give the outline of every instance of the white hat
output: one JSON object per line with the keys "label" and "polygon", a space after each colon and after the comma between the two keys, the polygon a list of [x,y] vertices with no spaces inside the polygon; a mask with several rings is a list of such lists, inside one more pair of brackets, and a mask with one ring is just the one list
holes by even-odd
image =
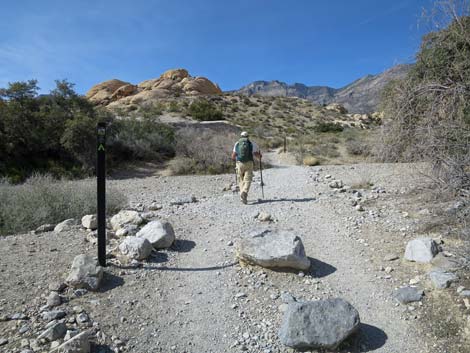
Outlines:
{"label": "white hat", "polygon": [[245,131],[244,130],[241,134],[241,137],[248,137],[248,133]]}

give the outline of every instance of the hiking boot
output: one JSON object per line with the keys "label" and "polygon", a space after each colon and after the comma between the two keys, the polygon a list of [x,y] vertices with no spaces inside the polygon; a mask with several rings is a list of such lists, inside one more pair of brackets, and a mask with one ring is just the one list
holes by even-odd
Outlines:
{"label": "hiking boot", "polygon": [[240,198],[243,204],[247,204],[247,194],[246,192],[242,192],[240,195]]}

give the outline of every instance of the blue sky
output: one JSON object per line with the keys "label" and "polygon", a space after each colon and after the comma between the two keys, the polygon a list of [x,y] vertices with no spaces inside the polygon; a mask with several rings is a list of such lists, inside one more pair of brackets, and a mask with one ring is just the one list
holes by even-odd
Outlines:
{"label": "blue sky", "polygon": [[0,16],[0,87],[5,87],[8,82],[37,78],[43,93],[54,87],[54,79],[67,79],[76,84],[75,89],[82,94],[97,82],[116,78],[135,83],[158,76],[167,69],[182,67],[188,69],[192,76],[205,76],[220,85],[223,90],[235,89],[255,80],[281,80],[289,83],[300,82],[309,85],[326,85],[339,88],[364,75],[378,73],[396,64],[412,62],[422,36],[430,28],[420,20],[422,9],[431,7],[431,0],[169,0],[112,0],[76,1],[36,0],[3,1]]}

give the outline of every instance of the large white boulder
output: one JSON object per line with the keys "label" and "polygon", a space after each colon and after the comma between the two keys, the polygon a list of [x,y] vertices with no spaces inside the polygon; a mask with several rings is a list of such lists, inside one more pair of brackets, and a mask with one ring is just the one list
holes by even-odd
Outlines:
{"label": "large white boulder", "polygon": [[124,239],[123,241],[119,246],[119,250],[125,255],[133,259],[138,260],[143,260],[147,258],[152,252],[153,248],[150,242],[145,238],[135,237],[131,236]]}
{"label": "large white boulder", "polygon": [[172,225],[167,221],[163,221],[155,220],[147,224],[137,233],[137,237],[146,238],[152,245],[155,249],[167,248],[171,246],[175,240],[175,235]]}
{"label": "large white boulder", "polygon": [[242,239],[238,246],[237,257],[242,261],[251,264],[257,265],[268,268],[289,268],[301,270],[308,270],[310,266],[310,261],[306,256],[303,244],[300,237],[295,233],[288,231],[263,229],[252,231],[246,238]]}
{"label": "large white boulder", "polygon": [[351,304],[339,298],[307,302],[292,302],[288,305],[279,334],[280,339],[283,344],[292,348],[302,350],[325,349],[335,349],[348,337],[358,329],[360,322],[359,313]]}
{"label": "large white boulder", "polygon": [[438,252],[438,248],[436,244],[433,239],[429,238],[418,238],[408,242],[405,252],[405,259],[416,262],[423,263],[429,263],[434,257]]}
{"label": "large white boulder", "polygon": [[116,231],[121,228],[123,228],[127,225],[140,225],[143,221],[143,219],[142,219],[137,211],[129,210],[121,210],[120,212],[112,217],[110,221],[112,228]]}
{"label": "large white boulder", "polygon": [[98,228],[98,224],[96,215],[86,215],[82,217],[81,222],[83,227],[92,230],[94,230]]}
{"label": "large white boulder", "polygon": [[103,277],[103,271],[102,267],[98,265],[95,259],[91,256],[82,254],[75,257],[73,261],[70,273],[66,280],[66,283],[75,288],[84,288],[90,290],[97,290],[100,284]]}

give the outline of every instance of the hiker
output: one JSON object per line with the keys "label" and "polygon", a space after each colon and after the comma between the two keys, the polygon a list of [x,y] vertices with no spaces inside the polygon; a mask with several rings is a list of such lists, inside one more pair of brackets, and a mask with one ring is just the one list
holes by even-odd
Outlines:
{"label": "hiker", "polygon": [[247,197],[251,184],[253,175],[254,163],[254,156],[260,159],[262,156],[258,146],[253,142],[249,140],[248,132],[244,131],[241,133],[241,137],[235,144],[232,153],[232,160],[236,162],[236,170],[238,178],[240,193],[240,198],[243,204],[247,204]]}

